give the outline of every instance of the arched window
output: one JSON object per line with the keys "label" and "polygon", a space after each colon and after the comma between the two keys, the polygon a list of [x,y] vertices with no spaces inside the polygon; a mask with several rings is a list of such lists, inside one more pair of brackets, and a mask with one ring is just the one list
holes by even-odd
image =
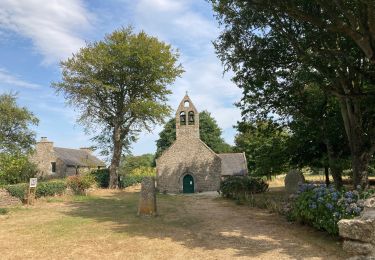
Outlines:
{"label": "arched window", "polygon": [[184,102],[184,106],[185,108],[189,107],[190,104],[188,100],[187,100],[185,101]]}
{"label": "arched window", "polygon": [[186,115],[184,111],[180,112],[180,125],[186,125]]}
{"label": "arched window", "polygon": [[194,125],[195,122],[194,113],[193,111],[189,111],[188,114],[188,124],[190,125]]}

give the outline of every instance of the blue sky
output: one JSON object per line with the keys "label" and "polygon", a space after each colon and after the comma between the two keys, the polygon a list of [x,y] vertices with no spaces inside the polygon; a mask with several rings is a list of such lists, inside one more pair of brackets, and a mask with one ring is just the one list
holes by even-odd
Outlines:
{"label": "blue sky", "polygon": [[[38,137],[47,136],[57,146],[75,148],[92,145],[90,138],[75,121],[77,116],[73,108],[65,106],[63,96],[57,96],[50,86],[51,82],[60,80],[59,61],[67,58],[88,42],[102,39],[105,35],[122,26],[132,25],[136,31],[142,30],[170,44],[180,52],[180,61],[186,72],[170,88],[173,93],[169,98],[169,104],[175,109],[187,90],[198,111],[207,110],[212,113],[222,130],[225,140],[232,145],[235,132],[232,127],[240,118],[240,111],[232,104],[240,99],[242,93],[230,80],[230,75],[223,75],[223,68],[216,56],[211,42],[219,35],[219,29],[210,6],[205,0],[86,0],[0,0],[0,93],[12,91],[18,93],[18,103],[32,111],[40,120],[40,124],[35,128]],[[155,141],[163,126],[156,126],[151,133],[142,133],[138,142],[133,145],[132,151],[134,155],[156,151]]]}

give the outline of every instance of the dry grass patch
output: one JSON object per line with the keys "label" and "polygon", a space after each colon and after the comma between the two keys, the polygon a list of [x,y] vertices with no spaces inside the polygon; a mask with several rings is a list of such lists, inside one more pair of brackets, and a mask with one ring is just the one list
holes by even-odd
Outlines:
{"label": "dry grass patch", "polygon": [[0,219],[0,245],[1,259],[171,259],[230,259],[235,258],[250,259],[295,259],[303,255],[308,259],[324,259],[328,256],[332,259],[341,259],[340,245],[327,239],[311,229],[297,226],[293,227],[281,218],[261,210],[237,206],[230,202],[201,196],[165,195],[158,195],[159,216],[155,218],[140,217],[136,216],[139,195],[136,189],[124,191],[96,190],[88,196],[67,196],[39,200],[35,206],[11,208],[9,213]]}

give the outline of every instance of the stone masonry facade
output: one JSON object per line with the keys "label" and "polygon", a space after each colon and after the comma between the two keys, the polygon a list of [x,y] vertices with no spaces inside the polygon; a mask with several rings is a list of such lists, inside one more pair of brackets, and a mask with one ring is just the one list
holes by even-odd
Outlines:
{"label": "stone masonry facade", "polygon": [[[219,190],[222,170],[222,159],[199,138],[199,113],[186,93],[176,112],[176,141],[156,160],[157,172],[157,187],[160,192],[171,193],[179,193],[183,192],[183,180],[186,175],[190,175],[193,179],[194,187],[194,192],[213,191]],[[239,156],[239,158],[244,158],[243,154],[234,154]],[[241,159],[245,161],[244,165],[246,165],[246,159]],[[247,170],[242,172],[247,172]]]}
{"label": "stone masonry facade", "polygon": [[37,177],[64,177],[79,174],[93,170],[93,169],[104,168],[105,166],[104,162],[103,162],[91,154],[91,151],[87,148],[74,149],[54,147],[54,143],[50,141],[45,137],[42,137],[40,141],[36,145],[35,153],[31,156],[30,160],[37,165],[38,172],[37,173]]}

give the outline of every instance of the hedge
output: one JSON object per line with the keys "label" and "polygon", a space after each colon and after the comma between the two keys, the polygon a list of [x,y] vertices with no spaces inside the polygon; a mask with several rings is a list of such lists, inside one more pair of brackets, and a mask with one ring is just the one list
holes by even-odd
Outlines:
{"label": "hedge", "polygon": [[246,200],[248,196],[255,193],[259,193],[264,192],[268,190],[268,184],[264,180],[260,178],[248,177],[249,176],[244,177],[230,176],[223,180],[220,184],[220,192],[223,197],[232,199],[241,200]]}
{"label": "hedge", "polygon": [[[38,198],[48,196],[62,195],[66,189],[67,187],[65,180],[52,180],[54,181],[42,182],[38,183],[36,190],[36,197]],[[22,183],[20,184],[9,185],[5,186],[5,188],[10,194],[11,195],[18,198],[22,200],[24,199],[28,188],[28,184],[26,183]]]}

